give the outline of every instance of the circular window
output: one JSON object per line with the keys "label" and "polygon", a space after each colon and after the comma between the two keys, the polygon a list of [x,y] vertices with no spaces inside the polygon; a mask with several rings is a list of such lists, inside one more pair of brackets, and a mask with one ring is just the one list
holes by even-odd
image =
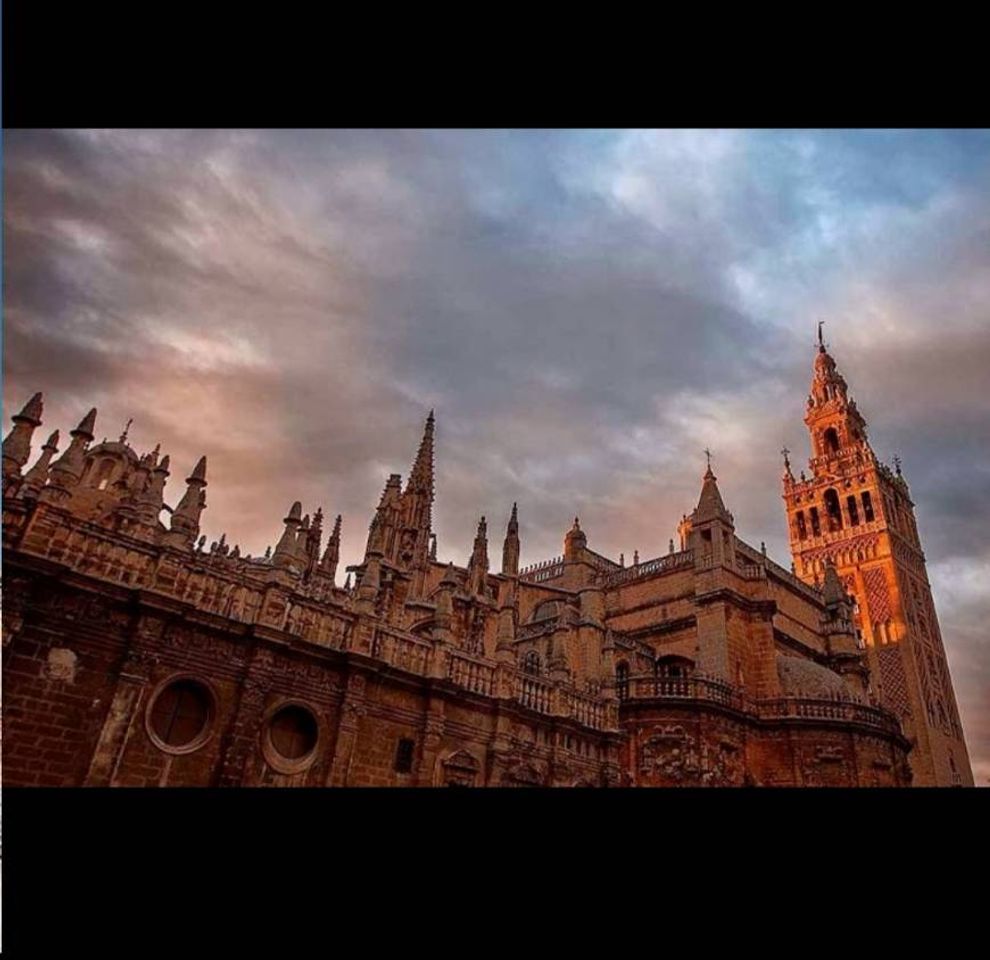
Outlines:
{"label": "circular window", "polygon": [[309,711],[297,706],[289,706],[278,712],[272,720],[270,733],[272,744],[281,756],[289,760],[297,760],[307,755],[315,748],[318,732],[315,719]]}
{"label": "circular window", "polygon": [[296,773],[308,767],[313,761],[319,737],[319,728],[316,718],[310,710],[300,704],[288,704],[276,710],[271,716],[263,742],[265,757],[271,766],[283,773]]}
{"label": "circular window", "polygon": [[207,687],[202,683],[190,678],[183,678],[169,682],[162,687],[152,701],[148,716],[148,728],[152,738],[158,748],[174,753],[191,752],[204,744],[210,735],[208,730],[213,713],[213,699]]}

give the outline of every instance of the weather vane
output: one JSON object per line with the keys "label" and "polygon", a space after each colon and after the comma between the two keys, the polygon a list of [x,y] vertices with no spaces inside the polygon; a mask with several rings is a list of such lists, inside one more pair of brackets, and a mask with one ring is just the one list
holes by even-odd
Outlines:
{"label": "weather vane", "polygon": [[704,451],[707,460],[707,464],[709,471],[711,468],[711,453],[710,449],[706,447]]}

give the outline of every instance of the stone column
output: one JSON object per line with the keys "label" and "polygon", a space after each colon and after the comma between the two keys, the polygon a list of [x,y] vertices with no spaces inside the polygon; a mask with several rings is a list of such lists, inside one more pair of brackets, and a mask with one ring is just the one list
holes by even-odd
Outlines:
{"label": "stone column", "polygon": [[255,651],[241,685],[240,694],[228,738],[222,752],[218,786],[243,786],[248,757],[259,750],[259,730],[266,699],[271,683],[271,673],[274,656],[271,650],[260,646]]}
{"label": "stone column", "polygon": [[139,620],[132,635],[131,644],[120,671],[116,688],[83,785],[100,786],[113,786],[127,744],[136,725],[140,723],[140,709],[143,696],[150,683],[153,668],[158,659],[156,654],[164,629],[164,621],[158,618],[146,617]]}
{"label": "stone column", "polygon": [[430,786],[435,784],[434,775],[440,751],[445,722],[445,703],[442,697],[430,696],[423,728],[423,740],[419,768],[417,773],[416,782],[418,786]]}
{"label": "stone column", "polygon": [[327,786],[346,786],[351,759],[358,739],[360,719],[366,711],[366,679],[363,674],[351,672],[348,676],[343,699],[341,703],[334,754],[327,781]]}

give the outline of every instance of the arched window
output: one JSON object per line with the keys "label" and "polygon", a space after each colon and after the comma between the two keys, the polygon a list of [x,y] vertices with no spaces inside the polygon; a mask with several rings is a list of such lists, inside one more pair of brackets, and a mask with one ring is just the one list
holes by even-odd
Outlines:
{"label": "arched window", "polygon": [[656,661],[655,668],[658,677],[665,678],[681,679],[689,676],[694,666],[693,662],[687,658],[675,655],[661,657]]}
{"label": "arched window", "polygon": [[856,497],[850,494],[847,498],[847,508],[851,525],[855,526],[859,524],[859,517]]}
{"label": "arched window", "polygon": [[871,495],[869,491],[863,491],[862,497],[864,520],[867,523],[873,522],[875,518]]}
{"label": "arched window", "polygon": [[618,698],[624,701],[628,696],[629,674],[628,663],[620,662],[616,667],[616,681]]}
{"label": "arched window", "polygon": [[838,493],[834,488],[829,488],[824,495],[824,501],[827,519],[828,531],[833,532],[841,530],[843,526],[840,503]]}
{"label": "arched window", "polygon": [[817,537],[821,535],[821,530],[819,517],[819,513],[817,507],[811,507],[809,512],[811,521],[812,535],[813,537]]}
{"label": "arched window", "polygon": [[108,457],[101,460],[92,477],[92,483],[100,490],[106,489],[110,482],[115,468],[115,461]]}
{"label": "arched window", "polygon": [[805,540],[807,537],[807,527],[804,512],[803,510],[799,510],[796,515],[797,531],[799,540]]}
{"label": "arched window", "polygon": [[539,675],[541,671],[541,660],[539,655],[535,650],[529,650],[526,654],[523,661],[523,671],[528,674],[533,675]]}
{"label": "arched window", "polygon": [[839,439],[838,434],[835,428],[831,427],[825,430],[823,437],[824,449],[827,454],[836,453],[839,449]]}
{"label": "arched window", "polygon": [[553,600],[549,600],[543,602],[536,607],[531,617],[530,622],[534,622],[553,618],[560,614],[562,605],[560,601]]}

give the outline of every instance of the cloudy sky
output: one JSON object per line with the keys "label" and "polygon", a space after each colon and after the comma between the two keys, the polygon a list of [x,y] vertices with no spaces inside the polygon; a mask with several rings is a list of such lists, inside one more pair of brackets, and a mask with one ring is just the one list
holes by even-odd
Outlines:
{"label": "cloudy sky", "polygon": [[977,781],[990,782],[990,302],[990,131],[609,131],[191,131],[6,131],[4,146],[4,419],[38,389],[45,393],[44,431],[72,428],[91,405],[98,406],[97,438],[117,436],[132,416],[131,441],[141,452],[160,441],[174,468],[166,496],[174,504],[197,457],[209,456],[206,531],[257,555],[277,539],[290,502],[344,516],[343,563],[359,561],[372,511],[388,472],[408,472],[428,409],[436,408],[439,556],[465,563],[480,514],[487,514],[495,561],[511,502],[519,501],[524,564],[561,553],[563,533],[578,514],[595,550],[646,559],[665,552],[678,518],[696,502],[707,445],[739,534],[790,564],[780,492],[781,446],[809,455],[803,415],[818,319],[869,424],[870,438],[882,459],[899,453],[911,488]]}

